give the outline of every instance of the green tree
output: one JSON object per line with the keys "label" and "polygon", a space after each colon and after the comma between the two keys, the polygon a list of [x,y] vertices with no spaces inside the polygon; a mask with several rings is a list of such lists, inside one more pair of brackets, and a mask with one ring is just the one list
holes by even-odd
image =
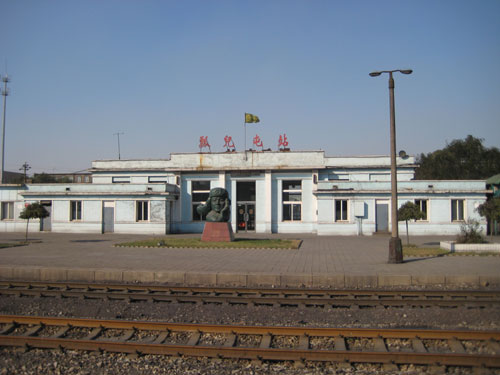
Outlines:
{"label": "green tree", "polygon": [[29,221],[30,219],[34,219],[36,218],[41,219],[49,216],[49,214],[47,210],[43,207],[43,205],[38,202],[34,202],[26,206],[22,211],[19,217],[22,219],[26,219],[27,221],[26,232],[26,243],[28,240],[28,235]]}
{"label": "green tree", "polygon": [[73,182],[69,177],[65,176],[63,177],[62,177],[58,179],[56,179],[56,182],[59,183],[71,183]]}
{"label": "green tree", "polygon": [[454,140],[444,148],[427,154],[421,154],[417,159],[419,166],[415,173],[415,179],[442,179],[446,180],[475,179],[485,179],[496,174],[500,173],[500,151],[497,147],[487,148],[483,145],[483,140],[469,135],[463,140]]}
{"label": "green tree", "polygon": [[482,204],[478,206],[477,210],[479,214],[487,219],[490,223],[490,234],[492,237],[494,230],[493,230],[495,221],[500,221],[500,197],[495,198],[491,198]]}
{"label": "green tree", "polygon": [[425,218],[425,214],[421,211],[419,206],[412,202],[409,201],[404,204],[398,209],[398,221],[405,221],[406,223],[407,245],[409,245],[409,241],[408,220],[417,220]]}
{"label": "green tree", "polygon": [[32,181],[34,183],[55,183],[57,182],[55,178],[51,175],[43,172],[39,174],[35,174]]}

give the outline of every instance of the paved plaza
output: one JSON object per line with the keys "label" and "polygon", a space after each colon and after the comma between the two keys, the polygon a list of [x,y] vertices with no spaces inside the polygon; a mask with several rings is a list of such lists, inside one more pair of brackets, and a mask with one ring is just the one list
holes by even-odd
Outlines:
{"label": "paved plaza", "polygon": [[[275,234],[236,234],[236,238],[295,238],[304,240],[299,250],[254,249],[136,248],[113,247],[114,244],[149,238],[148,236],[116,234],[67,234],[41,232],[30,234],[31,243],[27,246],[0,249],[0,280],[122,282],[164,283],[179,285],[254,286],[275,287],[325,287],[346,288],[400,286],[462,285],[500,287],[500,256],[448,256],[424,258],[406,258],[403,264],[387,264],[389,236],[318,236],[310,234],[279,235]],[[411,242],[420,246],[437,246],[440,240],[448,240],[454,237],[412,236]],[[20,241],[24,240],[24,233],[0,233],[0,243]],[[171,235],[181,237],[192,237],[201,235]],[[493,241],[500,242],[498,237]]]}

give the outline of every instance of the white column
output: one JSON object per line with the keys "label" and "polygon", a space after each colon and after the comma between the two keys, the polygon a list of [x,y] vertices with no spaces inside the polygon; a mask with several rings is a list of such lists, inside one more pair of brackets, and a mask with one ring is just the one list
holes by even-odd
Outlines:
{"label": "white column", "polygon": [[230,196],[231,202],[231,225],[234,233],[236,233],[237,227],[237,204],[236,200],[237,196],[236,188],[237,184],[235,179],[231,179],[231,198]]}
{"label": "white column", "polygon": [[219,171],[219,187],[226,189],[226,172],[224,171]]}
{"label": "white column", "polygon": [[315,232],[317,233],[318,227],[318,199],[316,194],[313,193],[317,191],[318,185],[318,170],[313,170],[312,177],[312,202],[313,216],[312,214],[313,222],[313,227]]}
{"label": "white column", "polygon": [[265,233],[272,233],[272,172],[268,169],[265,173],[265,203],[266,201],[265,210]]}

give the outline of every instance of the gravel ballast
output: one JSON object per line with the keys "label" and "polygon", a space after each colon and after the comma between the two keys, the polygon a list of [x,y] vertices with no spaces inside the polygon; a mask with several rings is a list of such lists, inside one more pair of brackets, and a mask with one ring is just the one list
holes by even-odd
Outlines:
{"label": "gravel ballast", "polygon": [[[137,302],[26,297],[0,297],[0,314],[14,314],[36,316],[162,321],[163,322],[256,325],[327,327],[451,329],[500,330],[500,308],[496,307],[480,309],[463,307],[450,309],[437,307],[425,308],[309,308],[232,305],[205,305],[147,302]],[[256,362],[241,360],[220,360],[204,358],[153,356],[131,356],[122,354],[48,350],[33,350],[27,351],[11,348],[2,348],[0,352],[0,375],[7,374],[183,374],[317,374],[354,373],[365,374],[390,373],[417,374],[436,371],[425,366],[401,366],[396,370],[391,370],[379,365],[362,364],[304,363],[298,366],[292,362]],[[277,336],[273,344],[283,348],[297,344]],[[448,373],[467,374],[474,372],[468,368],[447,368]],[[390,345],[404,349],[406,342],[395,342]],[[222,341],[217,338],[201,337],[207,341]],[[364,343],[347,343],[356,346]],[[249,343],[256,338],[248,337]],[[327,344],[325,350],[332,346]]]}

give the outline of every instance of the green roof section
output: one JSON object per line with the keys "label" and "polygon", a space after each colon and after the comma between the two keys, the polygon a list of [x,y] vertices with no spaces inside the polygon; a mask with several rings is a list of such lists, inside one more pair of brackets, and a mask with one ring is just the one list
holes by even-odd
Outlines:
{"label": "green roof section", "polygon": [[500,185],[500,174],[497,174],[487,179],[486,182],[487,185]]}

